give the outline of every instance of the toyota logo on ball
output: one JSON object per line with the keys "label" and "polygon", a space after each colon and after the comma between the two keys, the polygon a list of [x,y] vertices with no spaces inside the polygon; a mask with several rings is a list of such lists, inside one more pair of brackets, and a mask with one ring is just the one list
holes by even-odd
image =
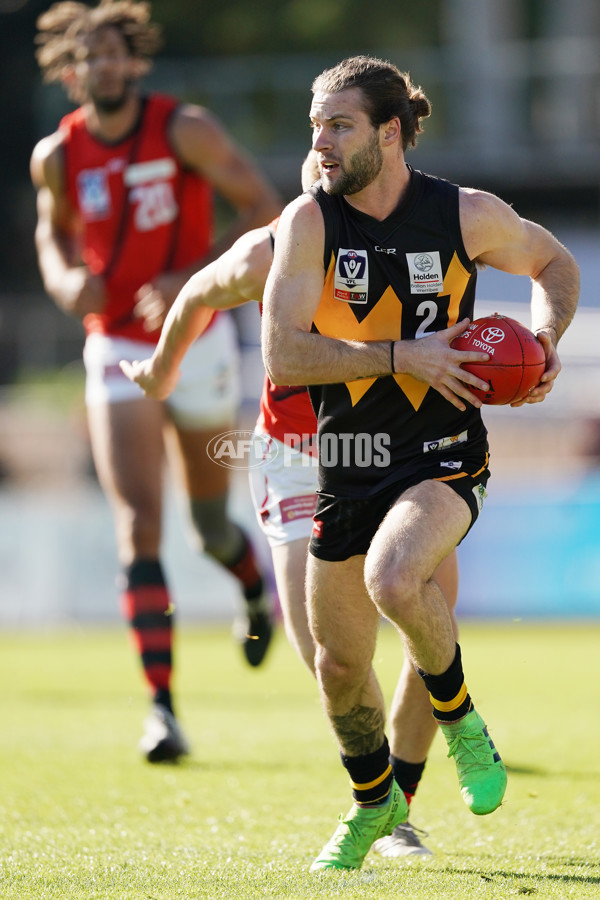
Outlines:
{"label": "toyota logo on ball", "polygon": [[505,335],[504,331],[497,327],[486,327],[481,334],[481,340],[489,344],[495,344],[500,342],[504,339]]}

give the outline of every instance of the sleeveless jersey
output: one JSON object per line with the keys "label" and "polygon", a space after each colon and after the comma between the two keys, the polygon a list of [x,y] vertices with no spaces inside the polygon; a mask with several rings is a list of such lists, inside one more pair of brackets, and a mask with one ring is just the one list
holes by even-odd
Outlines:
{"label": "sleeveless jersey", "polygon": [[[313,332],[340,339],[370,341],[418,339],[450,326],[466,316],[472,319],[475,295],[476,267],[466,254],[460,229],[458,186],[409,168],[410,179],[407,191],[396,210],[381,222],[351,207],[343,197],[327,195],[318,182],[309,191],[322,210],[325,226],[324,266],[326,274],[322,295],[313,322]],[[319,490],[343,497],[369,496],[397,481],[412,477],[435,458],[451,467],[454,453],[468,454],[470,445],[487,446],[486,433],[479,410],[469,404],[462,413],[433,388],[405,373],[336,384],[308,387],[314,408],[318,411],[319,451]]]}
{"label": "sleeveless jersey", "polygon": [[84,110],[80,108],[64,117],[58,126],[64,137],[65,186],[68,198],[79,214],[81,222],[79,238],[82,260],[91,272],[105,279],[107,302],[104,312],[86,316],[83,323],[87,333],[94,332],[148,341],[157,341],[160,331],[148,334],[141,320],[133,317],[134,295],[139,288],[162,272],[182,268],[202,257],[210,247],[213,214],[211,188],[205,180],[184,168],[170,144],[168,130],[178,102],[162,95],[151,95],[142,99],[141,115],[132,133],[116,144],[108,144],[94,137],[87,129]]}
{"label": "sleeveless jersey", "polygon": [[[311,404],[307,388],[303,386],[275,386],[266,373],[260,401],[260,411],[256,426],[271,436],[310,455],[316,455],[316,444],[314,438],[317,428],[316,416]],[[279,216],[268,225],[273,243]],[[262,304],[260,306],[262,315]]]}

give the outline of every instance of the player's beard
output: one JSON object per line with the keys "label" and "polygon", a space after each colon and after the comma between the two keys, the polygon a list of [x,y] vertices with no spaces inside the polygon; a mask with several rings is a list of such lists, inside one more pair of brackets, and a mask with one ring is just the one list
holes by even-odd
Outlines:
{"label": "player's beard", "polygon": [[346,166],[340,165],[341,174],[335,183],[328,185],[323,184],[324,190],[331,195],[350,195],[358,193],[374,181],[381,170],[383,162],[383,157],[379,142],[379,136],[376,130],[363,148],[355,152],[350,158]]}
{"label": "player's beard", "polygon": [[101,96],[91,91],[91,99],[95,108],[102,113],[112,113],[117,112],[123,108],[129,99],[133,82],[130,78],[123,82],[123,87],[120,93],[109,97],[105,96]]}

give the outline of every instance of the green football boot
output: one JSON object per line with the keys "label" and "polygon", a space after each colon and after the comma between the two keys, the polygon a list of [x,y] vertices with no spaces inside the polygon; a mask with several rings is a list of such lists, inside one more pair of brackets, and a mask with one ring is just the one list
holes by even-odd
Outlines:
{"label": "green football boot", "polygon": [[467,715],[455,722],[439,722],[449,747],[448,757],[454,757],[462,796],[469,809],[476,815],[485,815],[491,813],[501,804],[507,784],[506,770],[483,721],[473,708]]}
{"label": "green football boot", "polygon": [[394,780],[389,797],[383,805],[372,807],[360,807],[354,804],[345,818],[340,817],[340,823],[329,842],[325,845],[310,867],[311,872],[329,869],[359,869],[372,845],[377,839],[391,834],[396,825],[405,822],[408,816],[408,807],[404,794]]}

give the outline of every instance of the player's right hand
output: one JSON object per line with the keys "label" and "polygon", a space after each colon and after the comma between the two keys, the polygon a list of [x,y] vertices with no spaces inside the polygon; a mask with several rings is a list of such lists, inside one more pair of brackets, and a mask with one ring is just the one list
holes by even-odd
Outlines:
{"label": "player's right hand", "polygon": [[152,357],[141,361],[136,360],[132,362],[121,360],[119,364],[122,371],[131,381],[139,385],[146,396],[161,401],[167,398],[175,388],[179,380],[181,372],[177,370],[173,373],[160,373]]}
{"label": "player's right hand", "polygon": [[489,387],[485,381],[461,368],[461,363],[486,361],[490,358],[486,352],[464,351],[455,350],[450,346],[451,342],[466,330],[470,323],[467,318],[450,327],[409,342],[400,341],[396,343],[396,348],[404,349],[408,356],[407,364],[402,368],[415,378],[430,385],[459,410],[464,412],[466,408],[465,401],[478,408],[482,406],[478,397],[469,390],[469,384],[484,391]]}
{"label": "player's right hand", "polygon": [[84,266],[76,266],[67,270],[60,283],[60,304],[66,313],[70,314],[82,319],[90,313],[99,313],[104,310],[106,303],[106,295],[104,281],[100,276],[94,275]]}

